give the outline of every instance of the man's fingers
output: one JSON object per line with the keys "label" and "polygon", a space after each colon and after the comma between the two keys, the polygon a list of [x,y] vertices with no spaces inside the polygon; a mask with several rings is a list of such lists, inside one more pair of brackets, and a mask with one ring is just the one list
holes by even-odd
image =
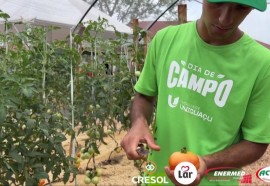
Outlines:
{"label": "man's fingers", "polygon": [[158,146],[152,138],[148,138],[147,137],[146,142],[149,148],[156,151],[160,151],[160,146]]}
{"label": "man's fingers", "polygon": [[125,141],[124,142],[125,138],[120,144],[122,148],[123,148],[126,153],[127,158],[130,160],[136,160],[144,158],[143,155],[145,154],[140,154],[138,151],[138,146],[136,145],[140,142],[133,141],[132,143],[128,143],[130,142],[128,141],[129,142]]}
{"label": "man's fingers", "polygon": [[170,170],[170,169],[167,165],[165,168],[165,171],[170,180],[175,184],[177,184],[177,182],[174,176],[174,171]]}

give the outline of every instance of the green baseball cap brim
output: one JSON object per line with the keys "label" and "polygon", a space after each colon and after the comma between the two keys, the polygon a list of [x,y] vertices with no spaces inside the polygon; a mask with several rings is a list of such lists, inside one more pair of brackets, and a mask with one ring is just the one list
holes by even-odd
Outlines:
{"label": "green baseball cap brim", "polygon": [[208,2],[214,3],[229,2],[241,4],[249,6],[254,8],[260,11],[265,11],[267,7],[267,1],[265,0],[208,0]]}

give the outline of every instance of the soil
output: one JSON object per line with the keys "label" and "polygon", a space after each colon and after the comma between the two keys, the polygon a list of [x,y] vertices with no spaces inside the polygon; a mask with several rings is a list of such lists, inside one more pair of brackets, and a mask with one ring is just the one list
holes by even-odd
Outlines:
{"label": "soil", "polygon": [[[122,150],[118,153],[114,151],[111,156],[110,161],[108,159],[110,155],[113,150],[117,145],[115,141],[106,136],[105,141],[108,145],[100,145],[100,154],[95,157],[96,164],[102,171],[102,175],[98,185],[103,186],[129,186],[134,185],[131,180],[133,176],[138,176],[139,172],[137,168],[134,166],[133,161],[127,159],[126,155]],[[252,174],[252,182],[251,184],[247,182],[238,184],[241,186],[248,185],[270,185],[270,183],[263,182],[256,177],[257,170],[263,167],[270,166],[270,145],[265,154],[259,160],[252,164],[243,168],[246,174]],[[87,166],[88,160],[83,160],[80,165],[79,170],[80,174],[76,176],[76,180],[77,186],[85,186],[84,181],[85,176],[84,174]],[[88,138],[87,135],[81,134],[76,138],[80,146],[84,147],[84,141]],[[126,132],[121,132],[114,137],[119,144]],[[69,139],[62,144],[66,150],[68,154],[70,146],[70,141]],[[65,186],[75,186],[75,181],[71,179]],[[64,186],[63,182],[58,182],[51,184],[54,186]],[[87,167],[92,167],[94,162],[90,161]]]}
{"label": "soil", "polygon": [[[98,185],[103,186],[122,186],[120,185],[127,186],[132,185],[132,180],[131,182],[133,176],[138,176],[139,171],[134,165],[132,160],[128,160],[123,150],[119,152],[114,151],[114,149],[117,145],[116,142],[109,137],[106,137],[104,141],[108,144],[106,145],[102,144],[99,148],[100,152],[95,158],[95,161],[98,168],[102,169],[102,175]],[[84,184],[85,172],[88,164],[88,169],[89,168],[93,168],[93,162],[91,161],[88,163],[88,160],[82,160],[80,164],[79,170],[79,174],[76,176],[76,180],[77,186],[84,186],[87,184]],[[77,138],[77,142],[79,143],[79,147],[84,147],[84,141],[89,137],[84,134],[80,134]],[[71,178],[69,182],[65,185],[61,182],[51,184],[54,186],[75,186],[75,181]],[[125,132],[115,134],[115,139],[119,144],[121,140],[125,134]],[[66,150],[69,154],[70,144],[70,138],[63,143],[63,146]],[[108,160],[110,156],[110,160]],[[92,185],[94,184],[89,184]]]}

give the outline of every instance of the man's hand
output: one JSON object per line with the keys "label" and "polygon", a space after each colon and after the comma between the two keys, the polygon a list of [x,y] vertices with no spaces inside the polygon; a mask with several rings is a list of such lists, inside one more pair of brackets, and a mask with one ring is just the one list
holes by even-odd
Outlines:
{"label": "man's hand", "polygon": [[153,138],[149,128],[147,124],[143,124],[141,123],[137,125],[134,125],[130,130],[127,134],[126,134],[121,142],[121,145],[124,150],[126,153],[128,159],[132,160],[141,159],[145,157],[143,155],[138,153],[137,150],[138,145],[141,143],[146,143],[149,148],[153,150],[159,151],[161,149],[160,148],[155,142]]}
{"label": "man's hand", "polygon": [[145,158],[145,155],[138,153],[137,150],[138,145],[142,143],[146,143],[148,147],[149,148],[153,150],[159,151],[160,147],[156,144],[152,136],[152,134],[149,128],[149,123],[151,116],[153,113],[153,109],[156,98],[154,97],[144,95],[137,93],[135,96],[131,109],[131,120],[132,126],[128,133],[126,135],[121,142],[121,146],[125,151],[127,155],[128,159],[133,160]]}

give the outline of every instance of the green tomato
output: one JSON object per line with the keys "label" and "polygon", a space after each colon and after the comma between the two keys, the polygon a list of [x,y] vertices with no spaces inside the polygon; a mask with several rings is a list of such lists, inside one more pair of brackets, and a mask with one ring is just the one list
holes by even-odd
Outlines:
{"label": "green tomato", "polygon": [[82,155],[86,150],[84,147],[83,148],[82,147],[80,151]]}
{"label": "green tomato", "polygon": [[62,116],[62,114],[58,112],[54,115],[58,118],[61,118]]}
{"label": "green tomato", "polygon": [[125,118],[126,116],[127,118],[129,113],[125,111],[124,114]]}
{"label": "green tomato", "polygon": [[96,168],[96,176],[99,177],[101,176],[103,172],[102,169],[98,168],[97,170]]}
{"label": "green tomato", "polygon": [[88,150],[88,153],[91,155],[93,155],[95,151],[94,150],[91,146]]}
{"label": "green tomato", "polygon": [[86,152],[84,153],[83,154],[81,158],[84,160],[87,159],[90,159],[91,156],[90,153]]}
{"label": "green tomato", "polygon": [[84,181],[85,184],[90,184],[91,183],[91,179],[89,177],[85,176]]}
{"label": "green tomato", "polygon": [[81,158],[76,158],[75,163],[81,163]]}
{"label": "green tomato", "polygon": [[139,77],[141,73],[140,71],[135,71],[135,76]]}
{"label": "green tomato", "polygon": [[114,133],[112,130],[108,129],[107,132],[108,135],[113,135]]}
{"label": "green tomato", "polygon": [[95,137],[98,138],[100,138],[100,132],[98,131],[95,132]]}
{"label": "green tomato", "polygon": [[94,110],[94,106],[92,105],[93,104],[89,105],[89,110],[92,111]]}
{"label": "green tomato", "polygon": [[31,117],[33,119],[37,118],[36,117],[36,114],[32,114]]}
{"label": "green tomato", "polygon": [[99,182],[99,177],[95,176],[96,177],[93,177],[91,181],[92,181],[93,184],[97,185]]}
{"label": "green tomato", "polygon": [[89,131],[88,129],[86,133],[89,138],[92,138],[93,137],[93,133],[92,129],[89,129]]}
{"label": "green tomato", "polygon": [[90,170],[86,170],[85,175],[90,178],[91,175],[91,171]]}

